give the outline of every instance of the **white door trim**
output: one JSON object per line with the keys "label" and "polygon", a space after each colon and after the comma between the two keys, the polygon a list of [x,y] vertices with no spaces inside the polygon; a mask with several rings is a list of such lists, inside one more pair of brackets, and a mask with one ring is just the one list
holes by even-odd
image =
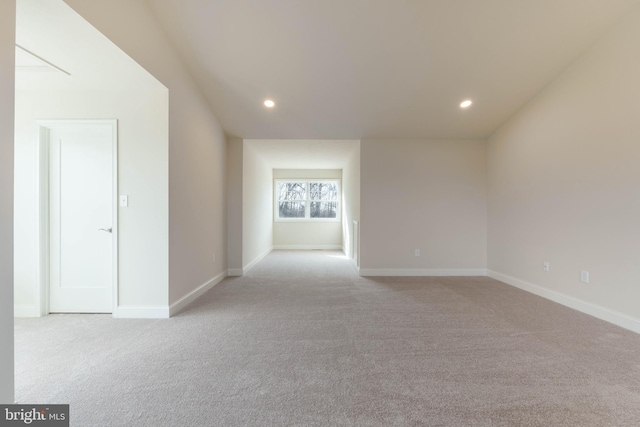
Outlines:
{"label": "white door trim", "polygon": [[38,276],[39,292],[37,292],[37,304],[40,316],[49,315],[49,242],[50,238],[49,229],[49,130],[59,127],[67,127],[71,125],[112,125],[112,145],[113,149],[112,158],[113,171],[112,200],[113,211],[112,215],[113,221],[112,245],[113,255],[112,312],[114,312],[118,304],[118,161],[118,124],[116,119],[104,119],[88,120],[81,119],[77,120],[36,120],[37,132],[37,163],[36,167],[37,175],[37,191],[38,221],[37,225],[38,247]]}

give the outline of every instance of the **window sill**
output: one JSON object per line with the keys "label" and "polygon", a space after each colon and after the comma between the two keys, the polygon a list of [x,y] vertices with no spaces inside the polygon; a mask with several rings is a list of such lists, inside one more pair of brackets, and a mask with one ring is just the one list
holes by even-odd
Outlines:
{"label": "window sill", "polygon": [[273,222],[287,223],[340,223],[341,219],[340,218],[334,219],[314,219],[302,218],[298,219],[294,218],[287,219],[277,218],[273,220],[275,221]]}

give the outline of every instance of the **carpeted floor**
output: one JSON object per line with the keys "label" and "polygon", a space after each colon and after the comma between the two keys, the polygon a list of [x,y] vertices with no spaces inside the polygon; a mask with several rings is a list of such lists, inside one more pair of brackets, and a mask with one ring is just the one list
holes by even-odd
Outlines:
{"label": "carpeted floor", "polygon": [[169,320],[122,320],[103,315],[54,315],[37,319],[16,319],[17,400],[22,403],[70,403],[72,426],[582,426],[640,426],[640,336],[485,277],[359,278],[339,252],[273,252],[244,277],[225,280],[179,315]]}

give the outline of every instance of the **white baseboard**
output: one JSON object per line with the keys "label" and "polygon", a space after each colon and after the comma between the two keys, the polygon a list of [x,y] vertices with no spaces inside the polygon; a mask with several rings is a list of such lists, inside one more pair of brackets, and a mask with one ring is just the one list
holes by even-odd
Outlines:
{"label": "white baseboard", "polygon": [[113,315],[114,318],[128,318],[151,319],[165,319],[170,317],[170,310],[168,306],[147,307],[125,306],[119,306],[114,310]]}
{"label": "white baseboard", "polygon": [[213,278],[203,284],[180,299],[174,303],[170,305],[169,310],[169,316],[172,317],[173,316],[182,310],[188,305],[193,302],[227,277],[227,273],[226,271],[219,274]]}
{"label": "white baseboard", "polygon": [[403,276],[486,276],[486,269],[370,269],[360,268],[359,271],[360,276],[368,277],[383,276],[394,276],[398,277]]}
{"label": "white baseboard", "polygon": [[23,318],[41,317],[40,311],[38,307],[34,305],[14,305],[14,317]]}
{"label": "white baseboard", "polygon": [[515,278],[507,275],[490,270],[487,270],[487,276],[528,292],[592,316],[640,334],[640,319],[632,317],[616,311],[600,306],[542,287],[538,285]]}
{"label": "white baseboard", "polygon": [[273,249],[273,247],[269,247],[266,251],[259,255],[255,258],[251,262],[244,266],[242,270],[242,274],[245,274],[253,267],[268,255]]}
{"label": "white baseboard", "polygon": [[275,250],[342,250],[342,245],[276,245],[272,247]]}
{"label": "white baseboard", "polygon": [[361,269],[358,265],[357,266],[356,260],[352,259],[350,260],[352,264],[352,265],[356,272],[359,276],[363,276]]}
{"label": "white baseboard", "polygon": [[231,268],[227,270],[227,276],[232,276],[230,277],[238,276],[242,276],[243,274],[243,269],[241,268]]}

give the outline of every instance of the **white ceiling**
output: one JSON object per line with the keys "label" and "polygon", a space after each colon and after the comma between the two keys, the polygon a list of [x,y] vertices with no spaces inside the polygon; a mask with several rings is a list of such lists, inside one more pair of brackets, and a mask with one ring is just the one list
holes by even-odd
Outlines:
{"label": "white ceiling", "polygon": [[[637,0],[251,0],[147,0],[185,59],[227,133],[242,138],[315,139],[397,138],[486,138],[599,38],[617,20],[638,4]],[[474,106],[465,112],[458,108],[459,102],[468,97],[474,99]],[[266,111],[261,102],[268,97],[277,101],[276,109]]]}

